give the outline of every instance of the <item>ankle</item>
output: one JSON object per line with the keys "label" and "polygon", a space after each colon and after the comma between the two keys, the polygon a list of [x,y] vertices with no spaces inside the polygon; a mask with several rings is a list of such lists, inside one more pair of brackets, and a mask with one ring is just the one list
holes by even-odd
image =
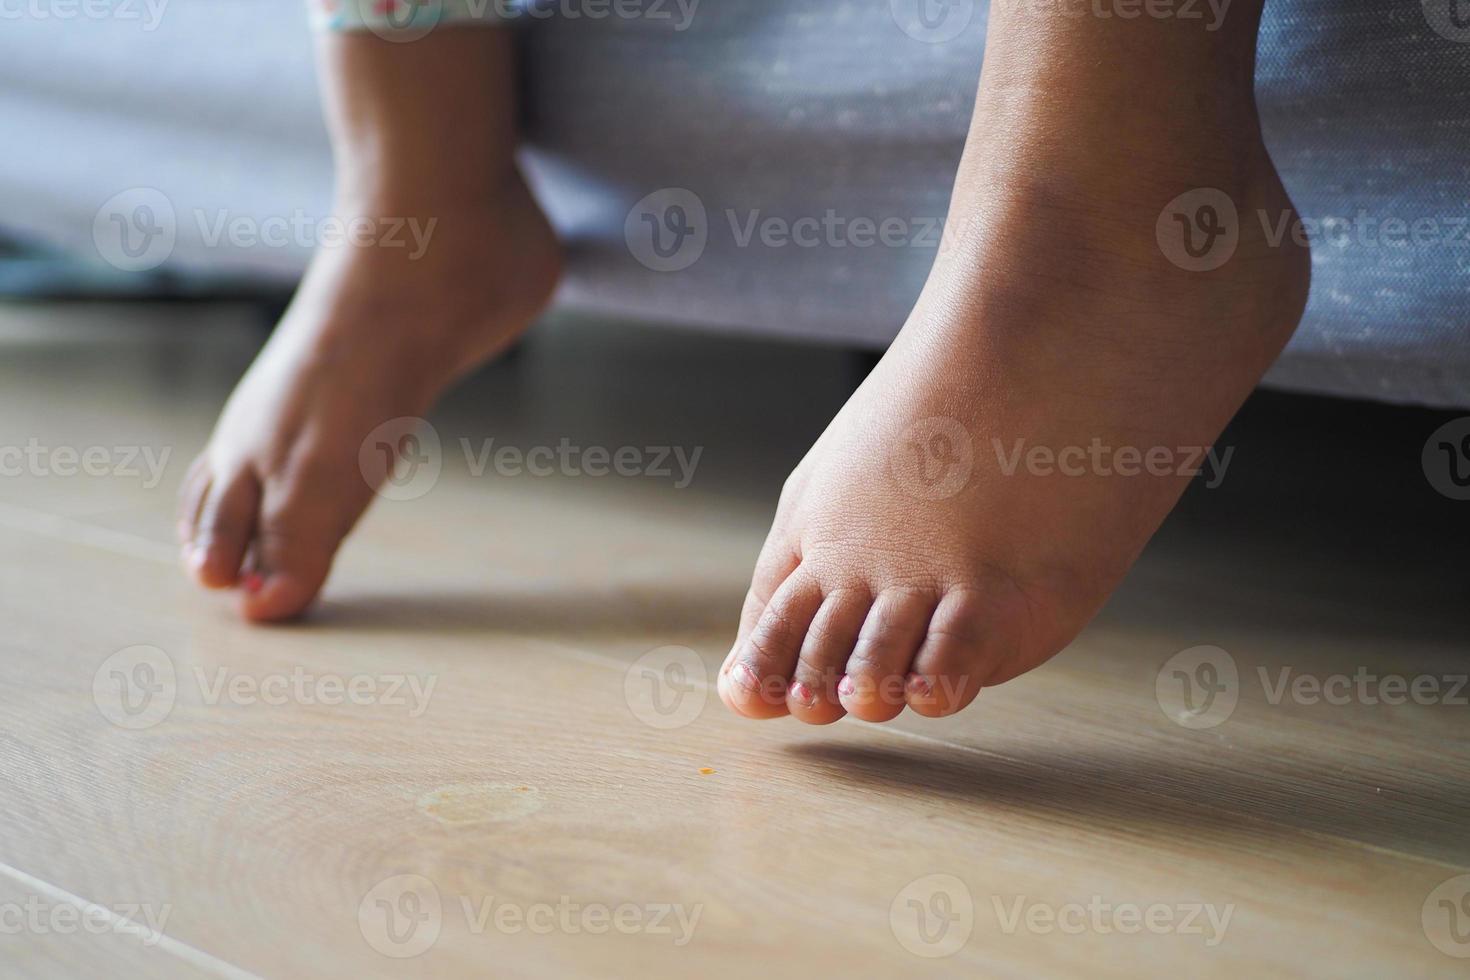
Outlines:
{"label": "ankle", "polygon": [[529,189],[515,163],[455,179],[443,179],[443,174],[427,174],[377,161],[354,161],[350,166],[339,166],[334,182],[334,207],[338,214],[431,218],[448,218],[460,214],[492,214],[509,200],[529,195]]}
{"label": "ankle", "polygon": [[1060,130],[1070,140],[1128,161],[1136,147],[1153,148],[1175,141],[1194,142],[1258,129],[1254,97],[1255,56],[1262,0],[1226,0],[1187,6],[1196,16],[1186,16],[1183,2],[1139,5],[1119,0],[997,0],[992,13],[975,115],[998,133],[1009,123]]}
{"label": "ankle", "polygon": [[1030,71],[1049,72],[1056,65],[1067,65],[1107,86],[1112,79],[1125,86],[1134,76],[1149,75],[1173,81],[1201,78],[1218,85],[1224,81],[1250,82],[1264,0],[1164,0],[1142,3],[1137,0],[994,0],[988,25],[985,68],[1020,78]]}

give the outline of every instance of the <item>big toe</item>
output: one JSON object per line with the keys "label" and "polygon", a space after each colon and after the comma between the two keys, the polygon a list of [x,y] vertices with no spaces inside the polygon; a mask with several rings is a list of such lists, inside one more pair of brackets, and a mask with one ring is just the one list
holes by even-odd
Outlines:
{"label": "big toe", "polygon": [[718,691],[729,708],[745,717],[761,719],[787,715],[788,689],[806,633],[823,599],[818,584],[798,568],[789,575],[764,607],[752,627],[738,638],[721,671],[718,681]]}
{"label": "big toe", "polygon": [[250,621],[267,622],[291,619],[304,613],[320,592],[330,572],[337,549],[365,507],[370,494],[365,485],[359,490],[347,482],[308,478],[296,482],[294,486],[267,488],[242,590],[241,614]]}
{"label": "big toe", "polygon": [[304,613],[318,596],[328,576],[339,540],[330,540],[319,534],[283,534],[277,531],[258,535],[253,547],[251,566],[243,578],[240,603],[241,614],[252,622],[271,622],[292,619]]}
{"label": "big toe", "polygon": [[208,588],[221,589],[236,585],[255,525],[260,499],[260,484],[249,468],[243,468],[226,477],[213,479],[203,491],[189,542],[188,561],[190,572],[198,583]]}

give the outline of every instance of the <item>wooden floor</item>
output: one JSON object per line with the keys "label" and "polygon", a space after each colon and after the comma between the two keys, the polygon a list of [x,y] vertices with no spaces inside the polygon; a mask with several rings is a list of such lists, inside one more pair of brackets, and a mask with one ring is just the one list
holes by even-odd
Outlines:
{"label": "wooden floor", "polygon": [[[1467,672],[1466,508],[1434,495],[1418,469],[1426,415],[1400,412],[1365,437],[1361,407],[1262,395],[1233,432],[1237,457],[1222,489],[1192,491],[1112,604],[1068,651],[1032,675],[985,693],[961,718],[815,728],[731,717],[711,689],[781,478],[850,386],[856,366],[840,354],[564,323],[457,394],[435,420],[444,450],[439,482],[417,499],[380,502],[344,553],[320,611],[303,625],[262,630],[237,623],[225,597],[196,595],[178,573],[171,521],[174,488],[259,335],[247,310],[86,308],[0,310],[0,442],[61,465],[60,447],[104,447],[116,473],[63,477],[30,463],[0,480],[0,975],[17,976],[881,977],[886,976],[1465,976],[1470,961],[1470,711],[1452,679]],[[696,479],[473,476],[459,439],[503,445],[703,446]],[[1309,678],[1400,675],[1441,684],[1436,704],[1328,703],[1276,692],[1283,667]],[[171,451],[159,485],[124,466],[127,446]],[[1210,708],[1190,715],[1179,671],[1220,688]]]}

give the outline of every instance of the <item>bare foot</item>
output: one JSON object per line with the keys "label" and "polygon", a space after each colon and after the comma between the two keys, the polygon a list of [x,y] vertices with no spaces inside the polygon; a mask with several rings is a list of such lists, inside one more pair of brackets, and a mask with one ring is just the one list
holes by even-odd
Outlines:
{"label": "bare foot", "polygon": [[[1066,22],[1054,32],[1029,30],[994,22],[974,127],[959,176],[944,248],[915,311],[887,354],[790,477],[755,571],[734,646],[719,675],[719,691],[732,710],[754,719],[788,715],[822,725],[850,713],[869,722],[891,720],[907,706],[928,717],[957,712],[980,691],[1034,668],[1066,646],[1099,609],[1188,484],[1198,447],[1209,447],[1292,334],[1305,302],[1309,275],[1307,250],[1264,230],[1294,215],[1260,138],[1251,92],[1253,25],[1246,40],[1174,44],[1180,24]],[[1195,188],[1217,188],[1238,210],[1238,240],[1227,262],[1211,270],[1168,245],[1166,204]],[[1189,206],[1184,219],[1221,217]],[[1200,253],[1212,239],[1196,236],[1189,248]]]}
{"label": "bare foot", "polygon": [[280,326],[230,398],[207,447],[186,477],[181,496],[180,529],[186,565],[199,584],[217,589],[241,586],[241,613],[251,620],[278,620],[302,613],[323,587],[338,547],[374,496],[358,457],[365,438],[378,426],[395,418],[424,415],[449,383],[502,350],[518,337],[548,300],[559,274],[559,254],[552,231],[518,174],[489,203],[443,208],[431,215],[386,201],[342,209],[344,214],[388,218],[436,219],[425,253],[415,258],[412,248],[344,247],[319,251]]}

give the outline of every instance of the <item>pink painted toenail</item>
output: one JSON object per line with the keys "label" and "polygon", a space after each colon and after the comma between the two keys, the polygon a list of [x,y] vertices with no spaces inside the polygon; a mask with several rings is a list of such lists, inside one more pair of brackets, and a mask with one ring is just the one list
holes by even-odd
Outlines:
{"label": "pink painted toenail", "polygon": [[848,675],[844,675],[838,685],[838,693],[845,696],[853,695],[856,690],[856,684],[852,677]]}
{"label": "pink painted toenail", "polygon": [[793,682],[790,689],[791,694],[797,702],[808,706],[814,703],[815,697],[809,688],[803,682]]}
{"label": "pink painted toenail", "polygon": [[933,693],[932,687],[926,678],[916,673],[911,673],[908,678],[908,686],[911,692],[921,697],[926,698],[932,697]]}
{"label": "pink painted toenail", "polygon": [[258,593],[264,586],[264,578],[258,573],[251,572],[245,576],[242,583],[245,592],[252,595]]}
{"label": "pink painted toenail", "polygon": [[738,683],[750,693],[759,693],[761,686],[761,681],[754,671],[748,664],[741,662],[736,664],[733,673]]}

